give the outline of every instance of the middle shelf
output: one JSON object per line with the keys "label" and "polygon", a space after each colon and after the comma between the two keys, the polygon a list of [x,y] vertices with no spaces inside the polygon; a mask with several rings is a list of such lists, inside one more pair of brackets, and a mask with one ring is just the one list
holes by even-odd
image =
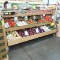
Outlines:
{"label": "middle shelf", "polygon": [[11,27],[6,29],[5,28],[6,32],[16,30],[28,28],[40,26],[50,24],[53,22],[45,22],[47,23],[43,23],[35,24],[31,24],[23,26],[17,27]]}

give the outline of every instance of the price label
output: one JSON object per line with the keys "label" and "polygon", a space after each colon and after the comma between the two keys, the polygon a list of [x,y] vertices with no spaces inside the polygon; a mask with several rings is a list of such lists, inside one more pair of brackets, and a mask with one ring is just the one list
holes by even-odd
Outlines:
{"label": "price label", "polygon": [[14,17],[14,21],[18,21],[18,17]]}

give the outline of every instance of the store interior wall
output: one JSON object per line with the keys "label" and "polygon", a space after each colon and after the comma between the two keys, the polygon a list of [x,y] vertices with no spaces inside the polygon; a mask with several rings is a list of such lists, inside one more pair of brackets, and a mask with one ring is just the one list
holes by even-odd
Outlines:
{"label": "store interior wall", "polygon": [[[56,4],[58,0],[54,0],[54,3],[53,0],[40,0],[40,2],[35,2],[33,1],[35,0],[32,0],[33,2],[29,2],[31,4],[48,4],[48,5],[52,4]],[[19,4],[17,3],[22,4],[20,3],[25,3],[27,0],[20,1],[18,2],[17,0],[15,1],[11,0],[13,1],[9,0],[8,0],[10,4],[11,3],[14,3]],[[7,0],[2,0],[4,1],[0,1],[0,9],[1,11],[4,7],[3,8],[4,4],[3,6],[4,2],[5,1]],[[29,1],[31,0],[28,0]],[[39,0],[37,0],[37,1],[38,1]],[[59,0],[59,2],[60,2],[60,1]]]}

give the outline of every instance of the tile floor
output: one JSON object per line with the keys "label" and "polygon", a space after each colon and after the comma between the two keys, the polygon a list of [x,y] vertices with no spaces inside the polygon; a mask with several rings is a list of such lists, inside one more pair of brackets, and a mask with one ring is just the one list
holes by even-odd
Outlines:
{"label": "tile floor", "polygon": [[9,60],[60,60],[60,38],[56,37],[52,36],[54,35],[51,35],[47,36],[35,39],[31,41],[26,42],[13,46],[9,47],[9,54],[8,52],[9,56]]}

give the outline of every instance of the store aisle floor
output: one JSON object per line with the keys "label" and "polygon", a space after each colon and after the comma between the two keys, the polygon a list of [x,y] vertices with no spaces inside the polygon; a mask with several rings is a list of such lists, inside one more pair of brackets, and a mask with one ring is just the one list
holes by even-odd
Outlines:
{"label": "store aisle floor", "polygon": [[25,42],[14,46],[10,47],[9,54],[9,60],[60,60],[60,38],[56,37],[54,37],[51,35],[52,36],[48,35],[50,36],[46,36],[42,38],[35,39],[31,41]]}

